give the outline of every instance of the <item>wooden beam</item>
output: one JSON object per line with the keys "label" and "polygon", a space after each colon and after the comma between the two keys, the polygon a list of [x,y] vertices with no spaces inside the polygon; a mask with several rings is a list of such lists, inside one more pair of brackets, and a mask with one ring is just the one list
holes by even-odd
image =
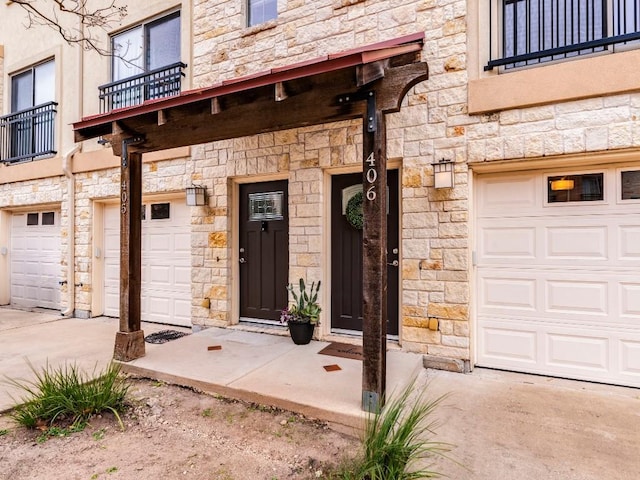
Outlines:
{"label": "wooden beam", "polygon": [[141,328],[141,234],[142,176],[142,153],[128,152],[127,141],[133,143],[132,139],[123,140],[121,160],[120,245],[120,320],[114,348],[114,359],[127,362],[145,355],[144,333]]}
{"label": "wooden beam", "polygon": [[[364,194],[363,211],[364,220],[363,237],[363,357],[362,407],[365,411],[376,412],[384,406],[386,387],[387,258],[387,187],[386,124],[384,114],[376,109],[373,119],[365,117],[363,121],[363,190]],[[370,124],[376,130],[371,131]]]}

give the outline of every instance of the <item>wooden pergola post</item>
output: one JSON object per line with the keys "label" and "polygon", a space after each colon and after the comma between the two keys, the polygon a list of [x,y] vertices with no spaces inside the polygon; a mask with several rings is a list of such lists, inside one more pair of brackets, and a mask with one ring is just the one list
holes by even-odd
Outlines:
{"label": "wooden pergola post", "polygon": [[120,241],[120,312],[119,331],[116,335],[114,351],[114,359],[127,362],[145,355],[144,333],[141,329],[141,246],[142,166],[142,154],[137,152],[128,152],[128,145],[143,140],[137,136],[122,140],[121,164]]}
{"label": "wooden pergola post", "polygon": [[365,411],[376,412],[383,406],[386,387],[387,281],[387,169],[386,146],[386,126],[384,113],[376,109],[375,93],[371,90],[367,99],[368,108],[363,125],[363,214],[364,218],[363,237],[363,366],[362,407]]}

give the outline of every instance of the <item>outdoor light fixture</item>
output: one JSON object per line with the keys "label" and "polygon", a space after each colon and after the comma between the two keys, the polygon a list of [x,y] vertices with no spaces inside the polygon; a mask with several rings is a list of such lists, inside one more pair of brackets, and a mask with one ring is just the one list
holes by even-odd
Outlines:
{"label": "outdoor light fixture", "polygon": [[454,185],[454,161],[442,158],[440,161],[432,164],[434,172],[434,187],[438,189],[445,188],[452,188]]}
{"label": "outdoor light fixture", "polygon": [[550,181],[550,186],[552,191],[572,190],[574,187],[574,180],[562,178],[562,179]]}
{"label": "outdoor light fixture", "polygon": [[206,191],[205,187],[198,185],[194,185],[186,188],[186,204],[189,206],[202,206],[206,204]]}

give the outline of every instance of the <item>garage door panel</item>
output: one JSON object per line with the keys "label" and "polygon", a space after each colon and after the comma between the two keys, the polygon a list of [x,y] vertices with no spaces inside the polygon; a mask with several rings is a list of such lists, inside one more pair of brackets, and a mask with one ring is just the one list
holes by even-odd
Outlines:
{"label": "garage door panel", "polygon": [[574,226],[572,227],[552,227],[545,229],[546,237],[547,255],[548,259],[555,259],[559,258],[571,260],[587,259],[592,260],[606,260],[608,256],[608,230],[607,226]]}
{"label": "garage door panel", "polygon": [[619,285],[620,311],[620,315],[626,317],[638,319],[638,325],[640,326],[640,283],[622,283]]}
{"label": "garage door panel", "polygon": [[535,175],[515,175],[496,178],[488,179],[479,186],[479,191],[478,200],[480,204],[480,208],[484,213],[498,212],[502,213],[515,210],[522,211],[533,210],[539,202],[538,199],[538,180]]}
{"label": "garage door panel", "polygon": [[630,340],[622,340],[619,344],[620,357],[621,373],[623,374],[640,380],[640,339],[636,341]]}
{"label": "garage door panel", "polygon": [[621,226],[619,229],[619,244],[620,242],[619,251],[620,259],[628,261],[632,261],[636,262],[640,261],[640,226]]}
{"label": "garage door panel", "polygon": [[147,230],[146,235],[143,235],[143,249],[147,252],[153,252],[154,255],[169,254],[172,249],[172,240],[170,236],[162,232],[149,233]]}
{"label": "garage door panel", "polygon": [[537,357],[537,332],[534,330],[528,330],[513,328],[509,325],[488,321],[482,332],[480,349],[484,357],[493,359],[495,365],[500,365],[505,361],[508,363],[515,362],[519,364],[535,364]]}
{"label": "garage door panel", "polygon": [[536,280],[508,277],[501,277],[483,276],[481,280],[480,295],[481,307],[486,308],[498,308],[501,310],[527,310],[536,312]]}
{"label": "garage door panel", "polygon": [[174,237],[175,246],[174,244],[174,254],[180,254],[190,256],[191,252],[191,238],[189,234],[176,234]]}
{"label": "garage door panel", "polygon": [[608,359],[610,355],[609,346],[609,339],[605,336],[593,337],[595,336],[578,335],[567,333],[563,334],[559,333],[549,333],[546,338],[547,344],[547,364],[550,366],[558,366],[564,369],[587,369],[590,371],[598,370],[605,374],[610,368]]}
{"label": "garage door panel", "polygon": [[[170,205],[170,219],[150,219],[150,214],[142,223],[142,244],[141,261],[142,265],[141,304],[141,316],[144,321],[187,326],[191,326],[191,277],[190,234],[190,210],[186,205],[173,201]],[[106,206],[104,215],[105,257],[105,314],[117,317],[119,309],[119,218],[117,206]],[[178,238],[187,239],[188,250],[176,251]],[[184,305],[188,305],[187,311],[183,313]]]}
{"label": "garage door panel", "polygon": [[575,280],[550,280],[545,283],[546,299],[546,311],[552,314],[561,313],[572,313],[604,316],[608,314],[608,282],[603,282],[581,281],[577,279]]}
{"label": "garage door panel", "polygon": [[480,247],[480,258],[503,259],[510,261],[514,259],[535,259],[536,253],[536,229],[532,227],[511,226],[499,227],[487,227],[482,229],[482,241]]}
{"label": "garage door panel", "polygon": [[171,266],[167,265],[149,265],[144,270],[147,274],[143,280],[147,285],[152,284],[158,287],[163,287],[161,286],[170,287],[172,284],[172,270]]}

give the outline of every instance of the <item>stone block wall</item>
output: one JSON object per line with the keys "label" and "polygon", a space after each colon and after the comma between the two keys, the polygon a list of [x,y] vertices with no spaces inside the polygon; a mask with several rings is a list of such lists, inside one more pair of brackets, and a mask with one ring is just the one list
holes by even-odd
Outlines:
{"label": "stone block wall", "polygon": [[[429,64],[430,80],[414,88],[405,100],[401,112],[388,116],[388,158],[402,161],[402,313],[402,342],[405,349],[469,358],[467,239],[467,184],[465,139],[458,126],[471,122],[462,119],[466,108],[466,72],[465,1],[456,0],[439,2],[386,0],[378,1],[291,0],[279,3],[279,19],[247,29],[245,15],[237,1],[198,1],[194,3],[194,85],[205,86],[227,79],[250,74],[422,31],[426,36],[423,58]],[[219,162],[225,162],[227,177],[243,177],[281,172],[289,179],[290,235],[290,278],[320,279],[331,261],[322,250],[323,239],[327,232],[323,206],[324,172],[328,168],[361,164],[361,127],[359,122],[346,122],[200,146],[194,159],[204,182],[215,182],[224,202],[230,201],[220,179],[211,175],[223,171]],[[206,259],[219,257],[206,250],[194,250],[193,264],[201,265],[205,272],[197,277],[203,285],[194,285],[194,296],[220,284],[226,288],[227,297],[211,303],[210,310],[194,307],[193,323],[205,325],[228,321],[231,279],[217,277]],[[457,186],[451,191],[435,192],[431,164],[443,157],[457,160]],[[195,221],[203,231],[211,231],[210,223],[218,225],[232,220],[231,211],[218,210],[225,218]],[[433,332],[426,328],[430,316],[441,316],[441,331]],[[217,195],[210,208],[220,208]],[[197,233],[198,246],[206,243]],[[225,229],[228,239],[231,230],[227,222]]]}

